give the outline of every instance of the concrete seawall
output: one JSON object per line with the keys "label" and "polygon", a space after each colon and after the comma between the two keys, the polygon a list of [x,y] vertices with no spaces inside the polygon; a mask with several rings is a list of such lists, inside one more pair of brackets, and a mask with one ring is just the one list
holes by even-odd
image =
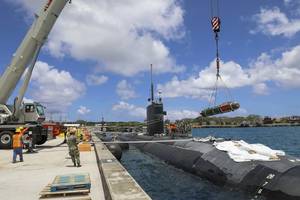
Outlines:
{"label": "concrete seawall", "polygon": [[149,200],[151,199],[144,191],[127,171],[111,153],[107,148],[96,135],[92,133],[92,139],[95,144],[95,151],[99,169],[101,176],[105,197],[105,199],[110,200]]}

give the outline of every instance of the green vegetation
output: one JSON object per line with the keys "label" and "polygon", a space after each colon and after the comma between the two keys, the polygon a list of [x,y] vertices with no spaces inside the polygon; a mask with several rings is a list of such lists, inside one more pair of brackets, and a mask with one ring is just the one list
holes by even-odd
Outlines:
{"label": "green vegetation", "polygon": [[193,120],[193,123],[199,123],[199,125],[239,125],[243,124],[248,125],[256,125],[261,124],[263,123],[263,119],[261,116],[257,115],[249,115],[245,117],[240,116],[234,117],[210,117],[206,118],[202,117],[199,117]]}
{"label": "green vegetation", "polygon": [[130,122],[109,122],[105,123],[109,126],[113,126],[124,127],[130,127],[139,126],[143,126],[147,124],[140,122],[132,121]]}
{"label": "green vegetation", "polygon": [[[146,125],[145,123],[141,122],[132,121],[128,122],[123,122],[119,121],[121,122],[105,122],[104,121],[105,125],[110,126],[125,127],[129,127],[142,126]],[[74,123],[83,124],[89,126],[95,126],[97,124],[101,124],[101,122],[94,122],[82,120],[78,120]]]}
{"label": "green vegetation", "polygon": [[[259,115],[252,114],[247,116],[225,117],[224,116],[220,117],[202,117],[200,116],[194,119],[184,119],[175,121],[176,126],[185,129],[191,125],[194,126],[202,126],[204,125],[213,126],[261,126],[267,124],[300,124],[300,116],[293,116],[277,118],[263,117]],[[117,121],[119,122],[105,122],[105,125],[111,127],[122,127],[126,128],[131,127],[140,127],[148,125],[144,122],[131,121],[127,122]],[[83,124],[88,126],[92,126],[101,124],[101,122],[93,122],[81,120],[77,120],[75,123]],[[170,120],[166,120],[164,124],[171,124]]]}

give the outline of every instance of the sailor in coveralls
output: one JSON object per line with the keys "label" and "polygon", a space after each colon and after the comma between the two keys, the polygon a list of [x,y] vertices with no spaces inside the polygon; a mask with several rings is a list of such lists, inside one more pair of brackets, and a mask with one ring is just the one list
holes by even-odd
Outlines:
{"label": "sailor in coveralls", "polygon": [[78,166],[76,167],[81,167],[80,162],[80,155],[78,147],[78,141],[75,135],[76,131],[76,128],[74,128],[70,130],[70,134],[67,141],[69,149],[69,155],[70,155],[72,160],[75,167]]}

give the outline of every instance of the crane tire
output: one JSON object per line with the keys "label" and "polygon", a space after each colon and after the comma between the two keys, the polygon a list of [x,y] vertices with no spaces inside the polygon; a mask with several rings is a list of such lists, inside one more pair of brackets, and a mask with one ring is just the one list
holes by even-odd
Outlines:
{"label": "crane tire", "polygon": [[13,135],[14,133],[10,131],[3,131],[1,132],[0,133],[0,149],[11,149],[12,147],[13,139]]}
{"label": "crane tire", "polygon": [[37,145],[41,145],[45,143],[47,140],[47,135],[39,135],[41,136],[37,136],[35,144]]}

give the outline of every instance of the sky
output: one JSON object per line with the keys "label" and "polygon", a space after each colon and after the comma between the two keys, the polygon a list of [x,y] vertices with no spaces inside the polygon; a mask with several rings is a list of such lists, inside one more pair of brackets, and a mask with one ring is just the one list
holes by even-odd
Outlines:
{"label": "sky", "polygon": [[[49,36],[39,56],[25,100],[41,102],[46,108],[48,118],[55,120],[84,120],[99,121],[102,115],[107,121],[144,121],[146,114],[147,100],[150,94],[150,64],[153,64],[155,88],[155,94],[162,93],[164,107],[168,114],[166,118],[172,120],[198,117],[201,110],[211,105],[210,99],[216,80],[215,56],[216,52],[214,37],[210,23],[211,15],[217,15],[221,18],[220,47],[221,66],[220,71],[223,82],[219,82],[217,104],[227,101],[238,101],[242,107],[237,111],[224,116],[245,116],[251,114],[276,117],[294,115],[300,115],[300,36],[300,0],[255,0],[247,1],[233,0],[219,1],[219,9],[211,9],[211,1],[207,0],[113,0],[73,0],[71,4],[67,4]],[[4,72],[34,19],[34,15],[46,1],[42,0],[0,0],[0,24],[1,28],[0,47],[0,75]],[[18,94],[16,89],[9,102]],[[214,6],[217,0],[212,0]]]}

